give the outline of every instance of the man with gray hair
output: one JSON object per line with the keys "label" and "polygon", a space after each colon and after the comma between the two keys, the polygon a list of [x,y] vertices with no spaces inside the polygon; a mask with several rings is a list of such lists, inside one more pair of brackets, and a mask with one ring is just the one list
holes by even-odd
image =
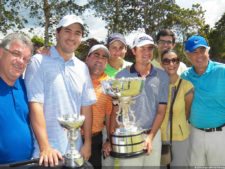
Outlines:
{"label": "man with gray hair", "polygon": [[1,130],[0,145],[0,164],[3,164],[21,161],[30,159],[32,155],[33,149],[33,141],[32,132],[30,126],[28,103],[27,96],[23,79],[21,77],[26,67],[30,60],[32,54],[33,48],[32,42],[29,37],[24,34],[20,33],[11,33],[4,38],[1,42],[0,49],[0,114],[0,126]]}
{"label": "man with gray hair", "polygon": [[181,75],[182,78],[191,82],[192,82],[195,89],[194,94],[189,121],[191,125],[190,142],[189,152],[190,154],[190,159],[189,166],[210,166],[217,167],[225,166],[225,158],[224,154],[225,150],[224,142],[225,138],[225,65],[221,63],[215,62],[210,60],[209,56],[209,52],[210,48],[205,38],[201,36],[197,35],[193,35],[186,41],[185,46],[185,51],[188,59],[189,59],[193,66],[186,71]]}

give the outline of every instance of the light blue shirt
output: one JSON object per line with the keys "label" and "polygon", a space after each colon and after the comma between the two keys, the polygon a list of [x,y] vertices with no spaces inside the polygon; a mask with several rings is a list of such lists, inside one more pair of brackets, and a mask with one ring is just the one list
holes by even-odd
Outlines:
{"label": "light blue shirt", "polygon": [[[39,54],[33,56],[31,62],[28,66],[26,71],[25,80],[26,88],[27,86],[28,100],[30,102],[34,102],[43,103],[44,112],[46,123],[47,132],[49,141],[52,147],[58,149],[64,155],[68,144],[67,131],[61,127],[57,119],[61,115],[70,113],[80,114],[81,107],[91,105],[96,102],[96,98],[95,94],[90,77],[88,69],[85,63],[81,61],[77,58],[74,55],[70,60],[66,61],[60,56],[55,47],[51,47],[50,51],[51,55],[49,56],[43,56]],[[38,145],[36,140],[35,142],[35,148],[34,155],[36,158],[39,154],[39,150]],[[80,135],[77,142],[77,147],[79,150],[82,145],[82,140]]]}
{"label": "light blue shirt", "polygon": [[195,71],[193,67],[190,68],[181,75],[181,77],[185,79],[191,81],[194,86],[195,90],[194,94],[194,98],[192,104],[190,118],[190,122],[194,127],[201,128],[212,128],[220,126],[225,123],[225,65],[217,62],[209,61],[208,67],[207,68],[204,74],[200,75],[198,75]]}

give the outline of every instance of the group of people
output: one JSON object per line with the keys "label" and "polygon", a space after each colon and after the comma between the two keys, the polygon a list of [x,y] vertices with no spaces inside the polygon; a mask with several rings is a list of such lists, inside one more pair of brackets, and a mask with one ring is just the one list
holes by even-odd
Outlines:
{"label": "group of people", "polygon": [[[86,117],[77,141],[77,147],[84,159],[89,161],[96,168],[101,168],[105,166],[117,166],[121,168],[129,166],[160,166],[162,144],[167,144],[172,138],[172,145],[173,159],[170,166],[225,166],[225,161],[223,141],[225,140],[225,64],[211,61],[209,57],[209,45],[204,37],[197,35],[190,36],[185,43],[185,54],[193,66],[188,68],[181,62],[179,57],[174,50],[175,44],[175,35],[172,31],[165,29],[158,32],[155,43],[152,37],[144,33],[137,34],[131,47],[136,61],[132,63],[124,60],[127,49],[127,44],[124,36],[118,33],[111,34],[107,41],[107,46],[100,44],[92,46],[87,55],[84,63],[75,56],[74,52],[80,44],[84,31],[83,21],[75,15],[66,15],[59,22],[56,29],[57,46],[52,46],[47,53],[32,55],[33,49],[32,41],[23,33],[11,33],[4,38],[0,45],[0,126],[1,130],[0,139],[0,164],[21,161],[39,157],[39,165],[52,166],[58,165],[66,151],[68,144],[67,131],[62,128],[57,120],[60,115],[67,114],[81,114]],[[146,136],[144,148],[148,153],[137,157],[122,159],[113,158],[109,156],[111,149],[110,136],[117,126],[115,120],[118,105],[113,103],[113,99],[102,92],[101,81],[111,78],[121,78],[124,77],[145,77],[143,90],[131,108],[135,113],[136,125],[142,128]],[[156,48],[158,52],[158,56],[154,58],[153,53]],[[25,79],[23,76],[25,71]]]}

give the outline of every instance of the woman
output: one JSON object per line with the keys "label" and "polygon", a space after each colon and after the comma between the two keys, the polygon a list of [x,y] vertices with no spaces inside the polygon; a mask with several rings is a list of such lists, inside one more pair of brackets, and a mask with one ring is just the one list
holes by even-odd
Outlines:
{"label": "woman", "polygon": [[180,79],[179,75],[177,74],[177,70],[179,66],[180,61],[175,51],[171,50],[167,50],[162,53],[161,58],[161,64],[167,73],[170,79],[168,102],[167,109],[165,117],[161,126],[162,138],[163,143],[167,143],[170,142],[170,109],[172,97],[175,94],[172,94],[174,89],[178,91],[173,105],[172,124],[172,147],[173,159],[170,166],[187,166],[187,156],[188,146],[189,128],[188,119],[193,96],[193,85],[188,81],[182,80],[178,90],[178,86]]}

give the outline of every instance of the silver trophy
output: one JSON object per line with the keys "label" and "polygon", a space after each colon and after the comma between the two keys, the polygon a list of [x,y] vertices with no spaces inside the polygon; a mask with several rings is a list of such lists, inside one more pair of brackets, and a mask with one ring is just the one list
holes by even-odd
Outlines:
{"label": "silver trophy", "polygon": [[68,130],[67,136],[68,134],[69,145],[68,147],[64,159],[65,157],[65,166],[68,167],[79,167],[83,165],[84,163],[84,159],[76,148],[76,141],[78,137],[78,133],[81,126],[82,126],[85,119],[86,118],[82,115],[72,114],[66,114],[59,117],[58,118],[60,125],[64,128]]}
{"label": "silver trophy", "polygon": [[143,154],[146,152],[143,148],[144,146],[145,136],[142,129],[135,124],[135,118],[134,111],[132,111],[130,107],[135,101],[135,96],[139,95],[143,88],[145,79],[140,77],[135,78],[128,78],[112,79],[106,80],[102,82],[102,86],[104,93],[105,93],[115,98],[118,98],[118,103],[119,109],[116,115],[116,120],[119,126],[116,130],[111,136],[111,141],[112,149],[111,156],[118,158],[124,158],[131,157]]}

